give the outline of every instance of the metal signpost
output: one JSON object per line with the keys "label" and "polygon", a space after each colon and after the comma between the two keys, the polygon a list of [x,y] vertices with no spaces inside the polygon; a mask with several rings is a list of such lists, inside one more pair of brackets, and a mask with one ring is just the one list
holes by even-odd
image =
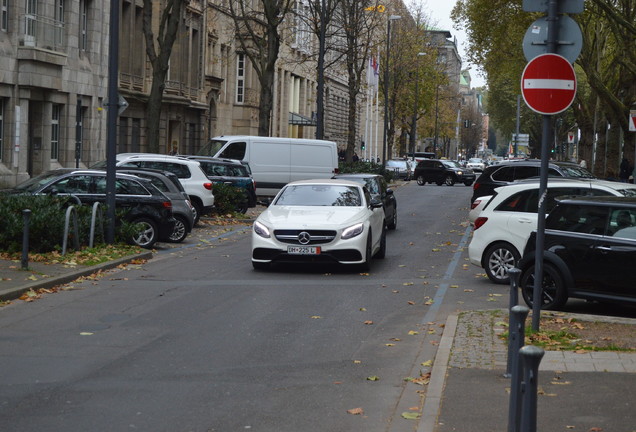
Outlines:
{"label": "metal signpost", "polygon": [[[551,116],[567,109],[573,100],[576,92],[576,78],[570,62],[575,61],[581,49],[582,38],[578,38],[579,29],[575,22],[563,14],[567,13],[574,14],[583,12],[584,0],[523,0],[523,10],[527,12],[547,12],[547,17],[534,22],[524,37],[524,54],[531,57],[522,77],[521,86],[524,99],[530,108],[543,115],[543,131],[542,135],[539,201],[536,243],[532,319],[532,330],[539,331],[542,296],[543,267],[547,186],[549,163],[549,144],[552,140]],[[562,27],[565,35],[559,34]]]}

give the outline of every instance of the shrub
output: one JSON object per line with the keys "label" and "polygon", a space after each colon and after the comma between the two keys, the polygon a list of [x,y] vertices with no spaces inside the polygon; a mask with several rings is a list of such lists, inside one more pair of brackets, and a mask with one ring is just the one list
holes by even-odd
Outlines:
{"label": "shrub", "polygon": [[340,161],[339,164],[339,172],[344,174],[345,173],[366,173],[381,174],[389,183],[393,178],[393,172],[385,169],[385,167],[380,164],[373,162],[360,161],[354,162],[344,162]]}
{"label": "shrub", "polygon": [[245,191],[241,188],[221,183],[215,183],[213,188],[214,198],[214,212],[218,214],[226,214],[238,211],[246,206],[247,199]]}
{"label": "shrub", "polygon": [[[82,247],[88,245],[92,210],[91,206],[84,205],[80,206],[76,205],[75,201],[66,196],[35,195],[0,195],[0,219],[2,223],[0,227],[0,250],[11,253],[22,251],[23,230],[24,226],[22,213],[23,209],[31,210],[29,221],[29,251],[35,253],[43,253],[62,249],[66,211],[69,205],[75,205],[77,213],[79,242]],[[119,243],[128,243],[136,229],[134,225],[124,220],[125,211],[118,209],[116,217],[116,225],[115,240]],[[71,222],[68,244],[72,246],[74,233]],[[95,241],[104,240],[102,233],[98,228],[95,234]],[[104,224],[108,223],[104,219]]]}

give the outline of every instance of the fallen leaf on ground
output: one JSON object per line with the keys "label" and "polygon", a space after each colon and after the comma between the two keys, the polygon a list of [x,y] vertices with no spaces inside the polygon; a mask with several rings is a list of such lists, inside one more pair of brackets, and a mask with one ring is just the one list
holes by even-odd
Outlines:
{"label": "fallen leaf on ground", "polygon": [[416,420],[420,418],[421,416],[421,414],[420,413],[410,412],[404,412],[400,415],[405,419],[410,420]]}
{"label": "fallen leaf on ground", "polygon": [[364,412],[363,408],[353,408],[355,409],[351,409],[347,410],[347,413],[354,415],[362,415]]}

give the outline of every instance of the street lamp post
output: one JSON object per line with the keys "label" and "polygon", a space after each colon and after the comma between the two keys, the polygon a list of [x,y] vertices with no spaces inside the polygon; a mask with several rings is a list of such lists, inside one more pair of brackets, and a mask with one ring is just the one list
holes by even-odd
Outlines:
{"label": "street lamp post", "polygon": [[388,118],[389,104],[389,66],[390,48],[391,26],[391,21],[401,19],[401,16],[397,15],[391,15],[388,17],[387,30],[386,59],[384,79],[384,97],[385,101],[384,114],[384,127],[383,138],[382,161],[382,165],[384,166],[386,162],[387,150],[388,126],[389,122]]}
{"label": "street lamp post", "polygon": [[[417,136],[417,124],[418,102],[419,92],[418,88],[419,78],[419,62],[417,62],[416,67],[415,85],[414,106],[412,125],[410,140],[410,151],[414,156]],[[419,52],[417,55],[418,58],[427,54],[425,53],[426,52]]]}
{"label": "street lamp post", "polygon": [[437,157],[437,152],[438,130],[438,113],[439,91],[439,85],[437,85],[436,90],[435,114],[434,133],[433,151],[435,155],[436,159]]}

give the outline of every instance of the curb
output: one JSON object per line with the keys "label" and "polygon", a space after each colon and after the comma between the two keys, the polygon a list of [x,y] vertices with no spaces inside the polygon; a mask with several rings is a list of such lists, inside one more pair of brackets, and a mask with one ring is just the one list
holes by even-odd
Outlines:
{"label": "curb", "polygon": [[436,428],[441,406],[446,376],[453,342],[458,322],[458,315],[454,313],[448,316],[431,371],[431,376],[425,398],[421,416],[422,420],[418,426],[417,432],[434,432]]}
{"label": "curb", "polygon": [[152,251],[141,252],[141,253],[124,257],[92,266],[74,270],[62,275],[52,277],[27,283],[21,286],[0,291],[0,300],[4,301],[13,300],[20,297],[24,293],[32,290],[44,288],[49,288],[71,282],[81,277],[90,275],[100,270],[107,270],[118,266],[122,264],[126,264],[138,259],[151,259],[153,255]]}

